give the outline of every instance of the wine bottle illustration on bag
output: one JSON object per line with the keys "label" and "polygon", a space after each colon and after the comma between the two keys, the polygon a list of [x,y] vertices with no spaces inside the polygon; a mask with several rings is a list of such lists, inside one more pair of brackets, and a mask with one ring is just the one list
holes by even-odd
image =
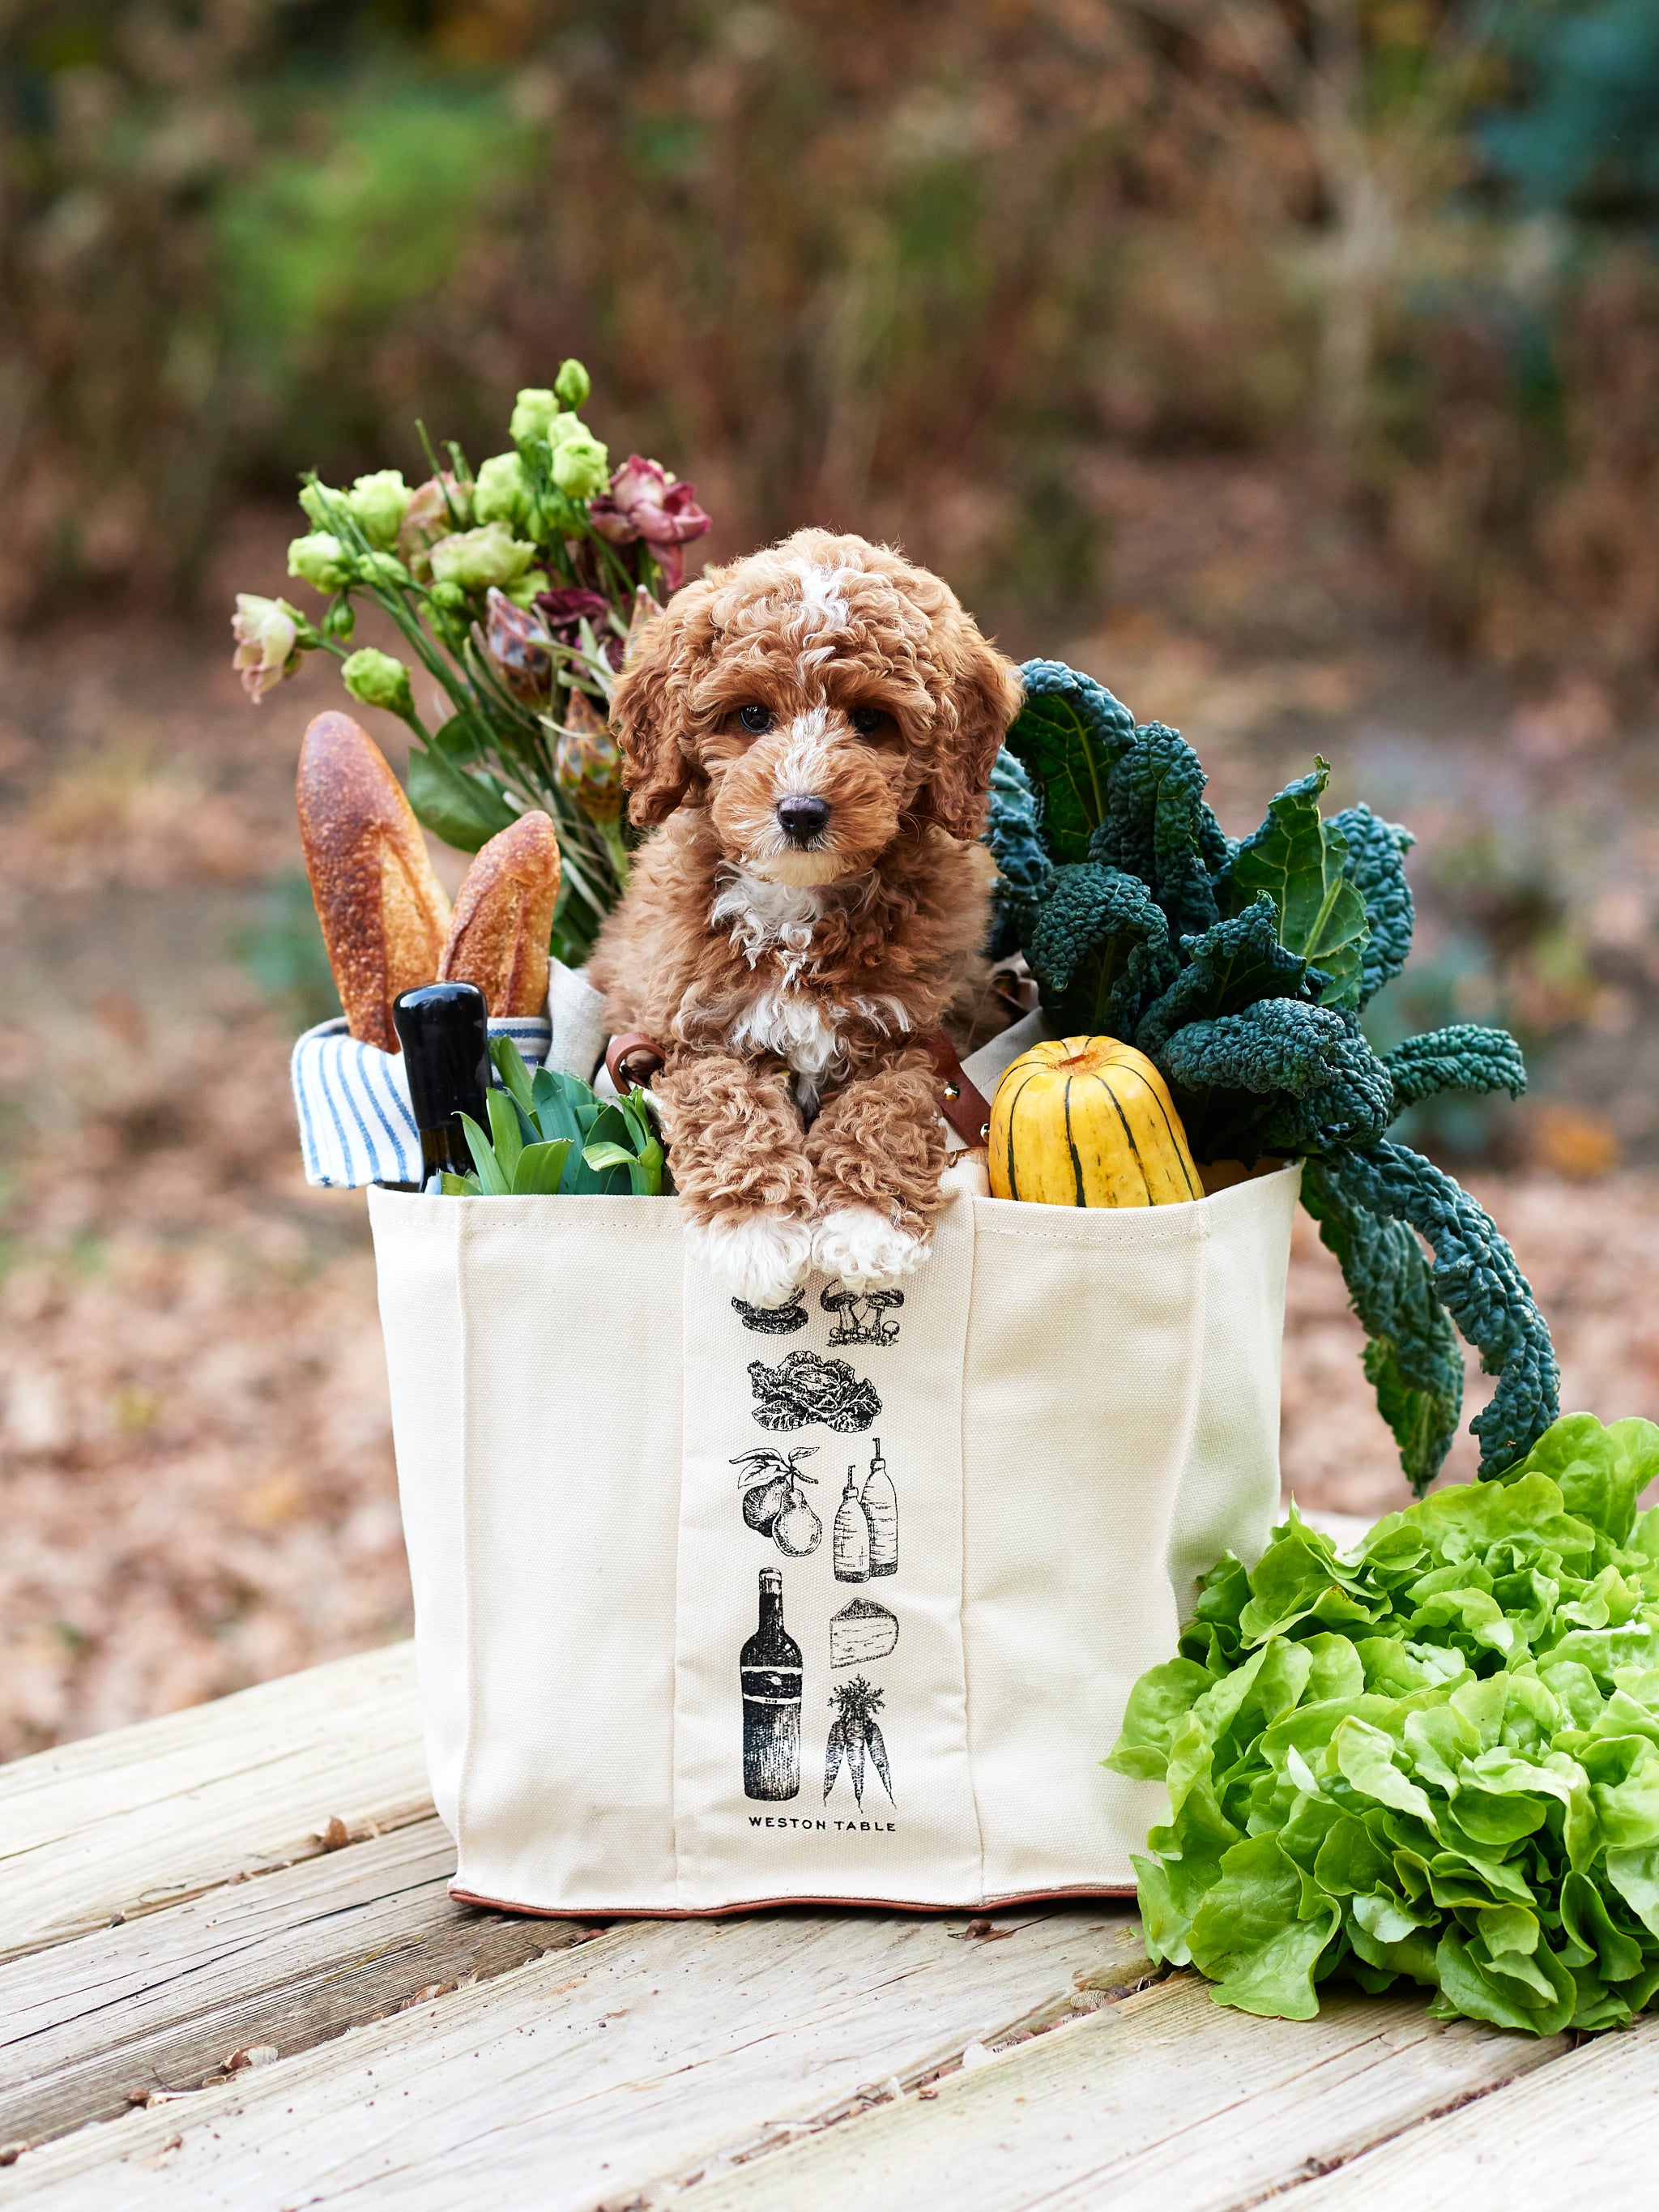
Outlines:
{"label": "wine bottle illustration on bag", "polygon": [[776,1801],[793,1798],[800,1790],[799,1749],[802,1694],[802,1658],[800,1649],[784,1626],[782,1614],[782,1576],[779,1570],[762,1569],[759,1575],[759,1622],[756,1633],[744,1644],[740,1656],[744,1795],[753,1800]]}
{"label": "wine bottle illustration on bag", "polygon": [[898,1567],[898,1518],[896,1491],[878,1439],[874,1439],[874,1455],[862,1494],[862,1503],[869,1528],[868,1572],[872,1578],[896,1574]]}
{"label": "wine bottle illustration on bag", "polygon": [[835,1578],[845,1582],[866,1582],[871,1573],[872,1527],[857,1487],[854,1468],[848,1467],[844,1492],[834,1522],[832,1544]]}

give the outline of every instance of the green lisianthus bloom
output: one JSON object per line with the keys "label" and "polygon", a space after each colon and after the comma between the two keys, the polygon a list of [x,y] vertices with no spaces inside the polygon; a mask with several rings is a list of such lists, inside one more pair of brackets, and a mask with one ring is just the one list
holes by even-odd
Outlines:
{"label": "green lisianthus bloom", "polygon": [[392,553],[381,550],[372,550],[367,554],[357,556],[354,563],[354,573],[359,580],[393,588],[406,587],[410,582],[410,572]]}
{"label": "green lisianthus bloom", "polygon": [[514,451],[487,459],[478,469],[474,492],[473,512],[478,524],[498,522],[519,526],[527,521],[531,502],[531,489],[520,454]]}
{"label": "green lisianthus bloom", "polygon": [[335,526],[341,511],[349,506],[348,494],[316,482],[303,484],[299,494],[299,502],[308,519],[318,531],[328,531]]}
{"label": "green lisianthus bloom", "polygon": [[399,471],[387,470],[357,477],[345,500],[346,507],[372,545],[386,550],[395,544],[412,495]]}
{"label": "green lisianthus bloom", "polygon": [[471,531],[452,534],[431,547],[430,559],[434,580],[441,584],[454,583],[469,591],[482,591],[493,585],[505,588],[526,573],[536,558],[535,545],[514,539],[507,523],[497,520]]}
{"label": "green lisianthus bloom", "polygon": [[509,423],[509,434],[517,444],[547,436],[550,424],[558,413],[561,401],[554,390],[544,388],[524,388],[518,392]]}
{"label": "green lisianthus bloom", "polygon": [[551,589],[551,578],[544,569],[532,568],[506,588],[505,596],[517,607],[526,610],[531,606],[537,593]]}
{"label": "green lisianthus bloom", "polygon": [[570,497],[579,499],[592,497],[606,489],[610,476],[607,448],[573,416],[561,416],[556,428],[568,422],[571,428],[551,447],[551,471],[556,484]]}
{"label": "green lisianthus bloom", "polygon": [[351,560],[338,538],[330,532],[317,531],[289,543],[287,571],[321,592],[337,592],[353,580]]}
{"label": "green lisianthus bloom", "polygon": [[555,381],[554,391],[558,400],[568,409],[579,409],[586,402],[591,392],[591,379],[583,364],[574,358],[567,358],[562,364]]}
{"label": "green lisianthus bloom", "polygon": [[366,647],[354,653],[342,664],[341,675],[350,695],[361,703],[388,711],[408,720],[414,715],[414,703],[409,669],[400,660],[374,648]]}

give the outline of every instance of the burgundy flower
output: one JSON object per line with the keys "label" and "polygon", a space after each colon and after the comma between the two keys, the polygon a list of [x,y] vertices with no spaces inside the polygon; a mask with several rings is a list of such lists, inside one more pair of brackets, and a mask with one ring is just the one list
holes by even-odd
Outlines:
{"label": "burgundy flower", "polygon": [[586,618],[592,626],[597,638],[605,638],[610,603],[599,592],[577,586],[541,592],[535,596],[533,605],[548,634],[557,641],[574,648],[580,641],[580,624]]}
{"label": "burgundy flower", "polygon": [[697,506],[695,485],[679,482],[655,461],[633,454],[612,476],[610,491],[589,501],[588,516],[596,531],[613,544],[624,544],[643,540],[663,568],[670,590],[678,589],[684,580],[683,545],[711,528],[710,518]]}

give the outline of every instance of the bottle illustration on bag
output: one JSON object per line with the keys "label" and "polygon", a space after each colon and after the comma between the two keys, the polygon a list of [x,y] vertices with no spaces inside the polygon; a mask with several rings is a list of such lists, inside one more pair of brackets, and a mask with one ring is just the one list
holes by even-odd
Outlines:
{"label": "bottle illustration on bag", "polygon": [[868,1571],[872,1578],[896,1574],[898,1565],[898,1518],[896,1491],[877,1437],[870,1472],[862,1491],[862,1503],[869,1528]]}
{"label": "bottle illustration on bag", "polygon": [[802,1695],[802,1658],[800,1649],[784,1626],[782,1613],[782,1576],[779,1570],[762,1569],[759,1575],[759,1620],[757,1632],[744,1644],[740,1656],[744,1795],[752,1800],[777,1801],[794,1798],[800,1787],[799,1751]]}
{"label": "bottle illustration on bag", "polygon": [[845,1490],[834,1522],[832,1545],[835,1578],[845,1582],[866,1582],[872,1571],[872,1526],[857,1488],[854,1468],[848,1467]]}

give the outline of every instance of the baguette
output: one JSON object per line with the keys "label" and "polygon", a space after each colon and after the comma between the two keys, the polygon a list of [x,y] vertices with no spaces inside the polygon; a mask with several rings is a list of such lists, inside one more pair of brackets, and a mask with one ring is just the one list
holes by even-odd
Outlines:
{"label": "baguette", "polygon": [[470,981],[484,992],[490,1016],[497,1018],[539,1014],[546,1006],[549,979],[549,943],[562,870],[553,822],[545,812],[532,810],[486,843],[476,855],[463,882],[438,969],[439,980]]}
{"label": "baguette", "polygon": [[433,871],[424,839],[399,783],[374,741],[349,716],[332,710],[315,716],[304,735],[298,774],[298,811],[306,864],[336,986],[352,1037],[395,1054],[402,1049],[392,1018],[392,1003],[401,993],[435,981],[450,918],[448,901]]}

